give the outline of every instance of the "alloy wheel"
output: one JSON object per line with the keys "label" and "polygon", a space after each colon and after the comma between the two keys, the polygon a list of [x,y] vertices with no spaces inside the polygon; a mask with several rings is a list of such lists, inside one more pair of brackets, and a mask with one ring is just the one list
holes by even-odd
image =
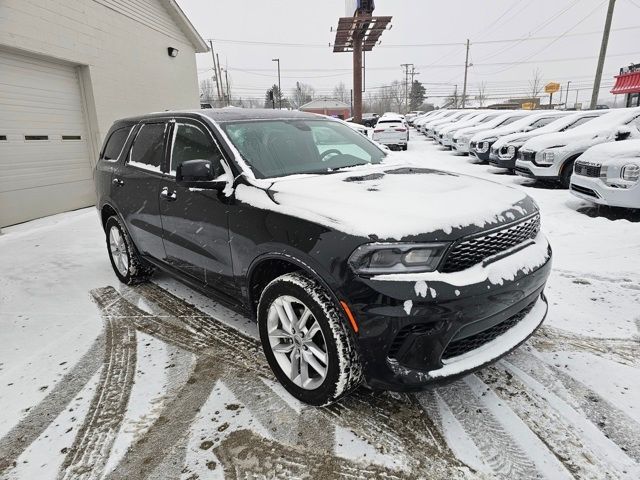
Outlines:
{"label": "alloy wheel", "polygon": [[312,391],[322,385],[326,377],[329,363],[325,338],[319,323],[309,308],[301,300],[289,295],[283,295],[276,298],[269,307],[267,322],[267,329],[270,347],[280,368],[296,386]]}
{"label": "alloy wheel", "polygon": [[123,276],[127,275],[129,267],[129,258],[123,235],[115,225],[109,229],[109,246],[111,255],[118,272]]}

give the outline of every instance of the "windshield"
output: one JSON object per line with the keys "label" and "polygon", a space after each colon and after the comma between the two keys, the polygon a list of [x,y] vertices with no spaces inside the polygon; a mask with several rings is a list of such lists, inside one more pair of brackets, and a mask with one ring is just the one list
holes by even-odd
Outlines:
{"label": "windshield", "polygon": [[223,129],[238,150],[257,178],[272,178],[295,174],[318,173],[327,173],[333,170],[352,166],[381,163],[386,154],[361,134],[338,122],[320,119],[318,120],[281,120],[247,121],[221,124]]}

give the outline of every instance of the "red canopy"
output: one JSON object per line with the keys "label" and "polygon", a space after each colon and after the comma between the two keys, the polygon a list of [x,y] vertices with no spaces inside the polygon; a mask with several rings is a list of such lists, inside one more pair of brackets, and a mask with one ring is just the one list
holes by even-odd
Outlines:
{"label": "red canopy", "polygon": [[636,93],[640,92],[640,71],[636,72],[631,72],[622,74],[616,76],[616,82],[614,87],[610,92],[614,94],[619,94]]}

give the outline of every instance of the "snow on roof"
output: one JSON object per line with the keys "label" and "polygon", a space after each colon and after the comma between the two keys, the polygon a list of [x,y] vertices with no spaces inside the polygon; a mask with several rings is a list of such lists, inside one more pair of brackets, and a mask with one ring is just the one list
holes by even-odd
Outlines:
{"label": "snow on roof", "polygon": [[316,99],[303,105],[299,108],[300,110],[313,109],[350,109],[350,105],[346,103],[339,100],[333,99]]}
{"label": "snow on roof", "polygon": [[160,3],[164,6],[178,26],[195,48],[196,53],[205,53],[209,51],[209,48],[207,44],[197,31],[186,15],[179,6],[175,0],[160,0]]}

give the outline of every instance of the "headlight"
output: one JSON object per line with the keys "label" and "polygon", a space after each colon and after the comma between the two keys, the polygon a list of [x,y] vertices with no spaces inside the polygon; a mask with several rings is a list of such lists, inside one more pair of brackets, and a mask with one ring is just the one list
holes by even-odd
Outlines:
{"label": "headlight", "polygon": [[489,149],[491,144],[497,141],[497,137],[493,137],[486,139],[477,143],[476,151],[479,153],[486,153]]}
{"label": "headlight", "polygon": [[622,168],[621,173],[621,179],[632,182],[637,182],[640,178],[640,166],[636,164],[627,164]]}
{"label": "headlight", "polygon": [[430,243],[426,244],[412,243],[376,243],[364,245],[356,249],[350,257],[349,262],[355,273],[365,275],[416,272],[431,272],[436,269],[447,248],[448,243]]}
{"label": "headlight", "polygon": [[515,157],[517,149],[514,145],[508,145],[506,149],[504,149],[504,147],[500,149],[499,157],[503,159],[509,160]]}
{"label": "headlight", "polygon": [[552,151],[544,151],[540,157],[539,162],[541,164],[549,165],[553,164],[555,157],[555,153]]}

